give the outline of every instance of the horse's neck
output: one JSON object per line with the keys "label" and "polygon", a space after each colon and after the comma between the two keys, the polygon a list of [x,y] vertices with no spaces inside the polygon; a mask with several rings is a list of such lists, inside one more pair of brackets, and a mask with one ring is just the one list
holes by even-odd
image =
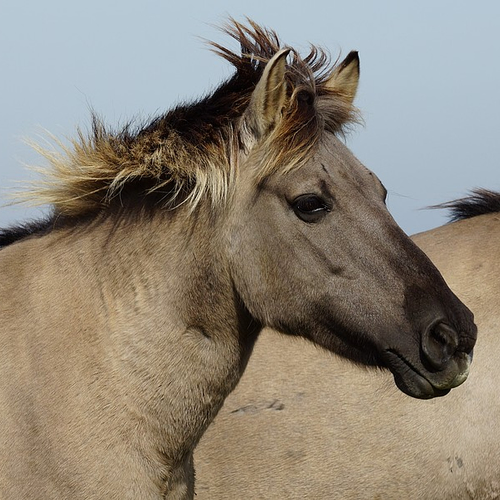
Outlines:
{"label": "horse's neck", "polygon": [[242,317],[241,305],[237,302],[223,258],[219,253],[216,232],[208,236],[200,234],[199,228],[187,228],[184,222],[161,217],[149,219],[147,223],[117,225],[111,232],[104,226],[100,231],[109,234],[102,253],[104,261],[99,267],[100,279],[104,297],[108,297],[109,302],[105,309],[115,314],[113,325],[108,325],[122,343],[121,350],[133,350],[134,362],[144,363],[162,373],[177,374],[177,369],[186,373],[190,367],[199,372],[212,369],[212,363],[223,366],[228,360],[215,360],[222,352],[234,362],[242,356],[247,332],[241,331]]}
{"label": "horse's neck", "polygon": [[[25,243],[32,247],[29,253],[36,263],[37,252],[43,249],[43,256],[38,256],[38,269],[44,269],[45,277],[39,275],[38,280],[59,285],[44,298],[46,311],[59,301],[62,314],[67,314],[66,328],[79,330],[74,342],[68,339],[67,352],[78,349],[96,368],[99,380],[91,382],[97,397],[107,399],[116,407],[113,411],[126,427],[133,421],[141,430],[130,434],[143,437],[134,446],[147,446],[164,450],[166,464],[194,446],[219,409],[224,399],[238,382],[253,344],[257,332],[235,297],[223,260],[216,249],[217,234],[212,239],[168,218],[162,220],[152,217],[141,221],[119,222],[108,220],[79,231],[50,235]],[[66,303],[66,297],[79,297],[73,309],[71,301]],[[54,254],[64,260],[53,266]],[[47,335],[54,335],[54,331],[50,332],[51,324],[47,319]],[[40,264],[42,258],[51,263],[48,267]],[[58,272],[63,282],[57,281]]]}

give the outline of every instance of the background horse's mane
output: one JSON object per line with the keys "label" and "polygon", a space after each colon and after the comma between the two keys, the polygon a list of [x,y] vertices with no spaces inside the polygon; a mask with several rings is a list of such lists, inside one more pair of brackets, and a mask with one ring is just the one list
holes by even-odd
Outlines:
{"label": "background horse's mane", "polygon": [[[235,67],[236,73],[209,95],[194,103],[177,107],[143,124],[130,124],[116,132],[109,130],[94,113],[90,134],[78,130],[78,135],[68,146],[54,138],[57,148],[47,149],[34,146],[49,162],[49,168],[38,170],[43,178],[31,186],[21,197],[31,203],[52,205],[55,218],[95,215],[115,203],[120,206],[136,203],[162,204],[171,208],[185,203],[193,210],[201,199],[208,198],[214,206],[223,204],[231,190],[239,151],[244,146],[237,124],[249,103],[251,95],[267,63],[282,46],[276,32],[261,27],[248,19],[248,27],[232,19],[221,29],[240,44],[241,52],[237,53],[211,41],[211,48]],[[288,106],[281,123],[267,139],[259,180],[278,168],[294,168],[309,158],[324,130],[342,134],[343,128],[356,120],[356,111],[348,101],[327,88],[325,83],[333,68],[328,54],[313,45],[308,55],[302,59],[294,50],[288,60],[287,72]]]}
{"label": "background horse's mane", "polygon": [[496,213],[500,212],[500,192],[483,189],[476,189],[471,191],[468,196],[455,200],[441,204],[436,206],[436,208],[444,208],[449,210],[450,214],[450,222],[452,222],[490,213]]}

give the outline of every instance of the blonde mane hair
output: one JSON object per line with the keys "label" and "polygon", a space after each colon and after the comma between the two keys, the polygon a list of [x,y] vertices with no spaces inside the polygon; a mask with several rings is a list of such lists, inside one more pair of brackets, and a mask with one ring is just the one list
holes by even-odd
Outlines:
{"label": "blonde mane hair", "polygon": [[[266,64],[283,47],[275,32],[261,27],[249,19],[247,27],[232,19],[221,29],[240,44],[241,52],[237,53],[214,42],[209,42],[213,50],[233,65],[236,71],[230,79],[222,84],[210,95],[190,105],[180,105],[140,126],[129,125],[117,132],[111,131],[93,114],[91,132],[87,135],[80,130],[68,146],[56,140],[58,149],[35,148],[49,161],[49,167],[42,171],[42,178],[23,197],[35,204],[52,204],[55,215],[71,217],[98,213],[116,203],[133,200],[143,203],[148,201],[171,208],[185,203],[193,210],[202,199],[209,199],[214,207],[223,204],[231,191],[239,152],[244,146],[238,125]],[[308,55],[303,58],[293,49],[289,57],[286,74],[287,84],[287,102],[281,122],[265,140],[262,162],[258,175],[259,180],[276,171],[296,168],[309,158],[324,131],[341,134],[346,125],[356,121],[356,111],[349,101],[328,88],[326,81],[334,66],[325,50],[312,46]]]}

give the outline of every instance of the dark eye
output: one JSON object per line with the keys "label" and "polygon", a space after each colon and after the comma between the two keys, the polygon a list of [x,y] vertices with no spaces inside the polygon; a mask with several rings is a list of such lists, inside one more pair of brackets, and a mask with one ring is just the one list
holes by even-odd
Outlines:
{"label": "dark eye", "polygon": [[294,200],[292,206],[295,213],[299,218],[306,222],[316,222],[330,210],[326,203],[319,197],[315,195],[308,194],[300,196]]}

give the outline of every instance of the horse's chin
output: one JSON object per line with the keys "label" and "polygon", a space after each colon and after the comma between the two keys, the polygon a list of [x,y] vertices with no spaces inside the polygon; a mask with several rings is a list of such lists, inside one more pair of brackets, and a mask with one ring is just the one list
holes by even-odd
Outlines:
{"label": "horse's chin", "polygon": [[469,372],[469,365],[473,355],[466,356],[465,367],[463,370],[459,370],[458,364],[456,364],[456,370],[452,370],[446,379],[439,382],[430,380],[431,376],[427,377],[423,374],[401,355],[389,350],[384,353],[386,365],[393,374],[396,386],[404,393],[412,397],[420,399],[429,399],[444,396],[449,393],[451,389],[460,385],[466,380]]}

